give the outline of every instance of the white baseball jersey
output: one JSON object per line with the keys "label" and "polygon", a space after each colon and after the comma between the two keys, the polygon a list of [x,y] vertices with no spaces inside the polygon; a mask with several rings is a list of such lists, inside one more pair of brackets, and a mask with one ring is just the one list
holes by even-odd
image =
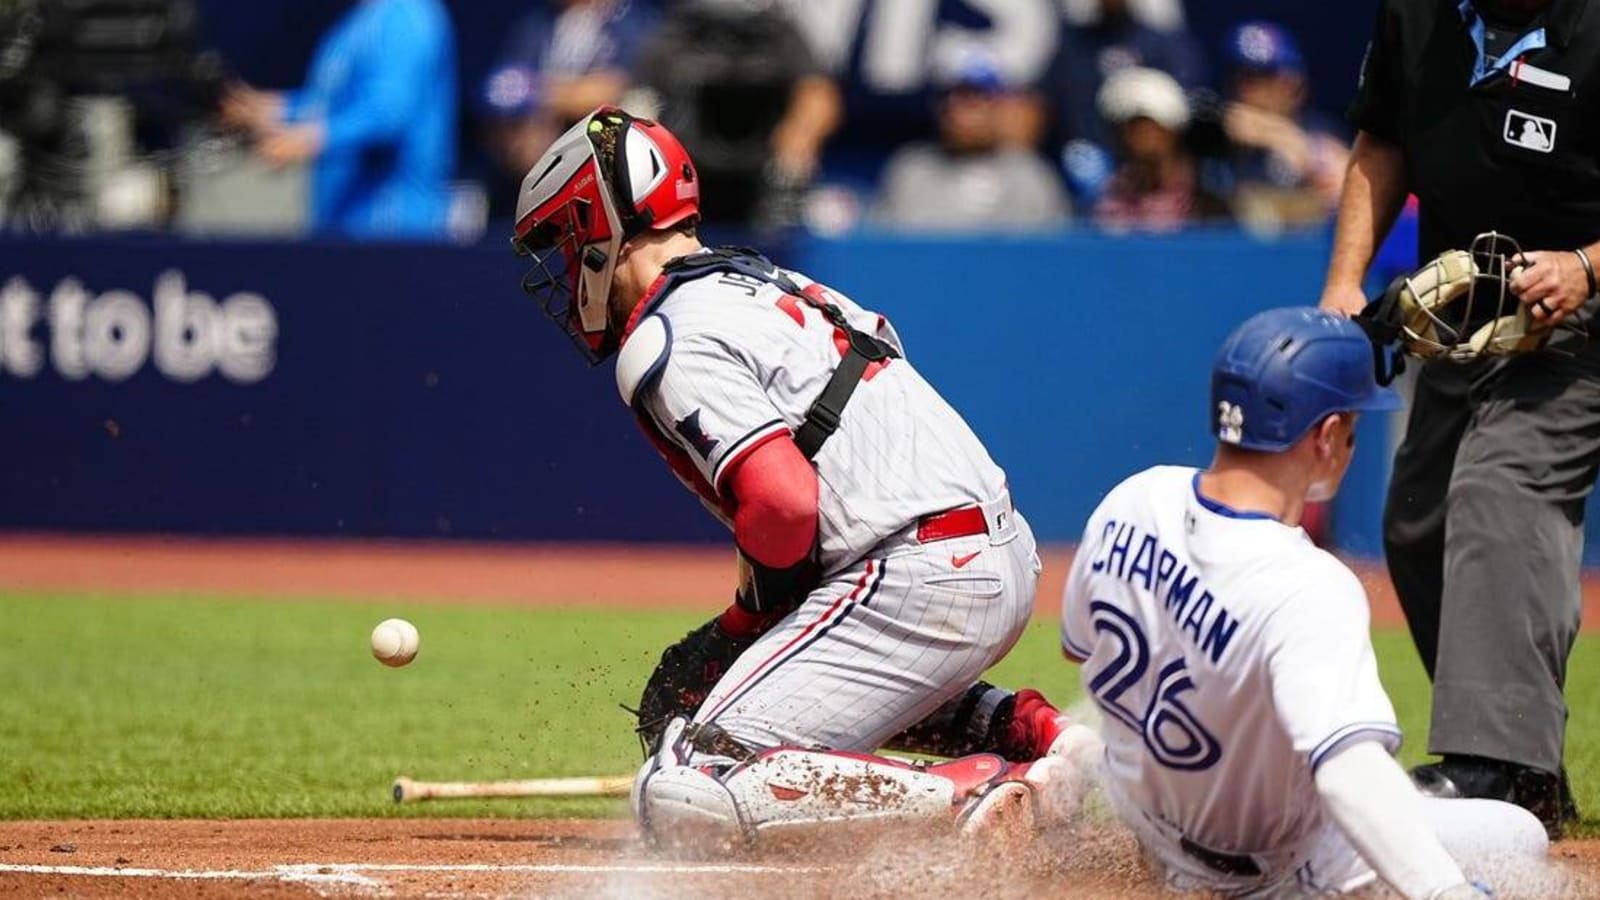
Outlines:
{"label": "white baseball jersey", "polygon": [[1269,878],[1298,870],[1303,879],[1318,836],[1329,827],[1312,779],[1319,764],[1356,741],[1377,739],[1393,752],[1401,741],[1392,706],[1380,683],[1370,639],[1367,597],[1352,571],[1312,543],[1302,530],[1266,516],[1232,510],[1200,495],[1196,469],[1158,466],[1127,479],[1110,493],[1091,518],[1068,579],[1063,603],[1062,642],[1065,653],[1083,662],[1082,682],[1102,711],[1109,791],[1136,833],[1165,836],[1156,853],[1181,866],[1184,840],[1216,853],[1253,857]]}
{"label": "white baseball jersey", "polygon": [[[768,440],[796,430],[840,362],[845,339],[816,309],[770,282],[737,272],[713,271],[680,284],[664,297],[647,297],[618,358],[617,379],[623,400],[634,409],[675,471],[716,512],[724,497],[724,478],[737,462]],[[903,357],[871,366],[845,408],[840,426],[814,458],[819,482],[819,522],[822,562],[829,571],[862,558],[870,549],[929,514],[998,500],[1005,495],[1005,476],[966,423]],[[897,336],[885,319],[828,290],[824,295],[842,310],[854,327],[884,339],[904,355]],[[814,283],[796,273],[784,273],[801,289]]]}

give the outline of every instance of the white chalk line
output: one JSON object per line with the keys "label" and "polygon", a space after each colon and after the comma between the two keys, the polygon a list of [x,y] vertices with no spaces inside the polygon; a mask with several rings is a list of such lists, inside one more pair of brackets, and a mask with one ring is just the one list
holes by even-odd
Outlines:
{"label": "white chalk line", "polygon": [[297,882],[342,884],[366,887],[381,887],[382,883],[360,873],[498,873],[521,874],[673,874],[681,875],[764,874],[808,874],[827,871],[822,867],[737,864],[612,863],[608,864],[414,864],[339,863],[279,865],[266,870],[183,870],[154,868],[19,864],[0,864],[0,873],[102,877],[149,878],[192,880],[249,880],[272,879]]}
{"label": "white chalk line", "polygon": [[826,871],[825,867],[805,866],[786,866],[759,864],[690,864],[656,863],[566,864],[383,864],[353,863],[308,868],[329,868],[337,870],[387,872],[435,872],[490,873],[495,872],[603,874],[810,874]]}
{"label": "white chalk line", "polygon": [[241,870],[173,870],[138,867],[106,867],[12,864],[0,864],[0,873],[73,876],[84,877],[150,878],[182,880],[272,880],[318,884],[337,884],[381,889],[383,883],[360,874],[353,869],[345,867],[297,866],[278,866],[268,870],[251,871]]}

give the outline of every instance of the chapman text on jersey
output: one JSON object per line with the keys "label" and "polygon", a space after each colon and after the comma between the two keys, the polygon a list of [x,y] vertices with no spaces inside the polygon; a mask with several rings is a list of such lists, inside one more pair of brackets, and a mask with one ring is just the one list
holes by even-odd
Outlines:
{"label": "chapman text on jersey", "polygon": [[[1142,534],[1131,524],[1108,520],[1100,542],[1102,554],[1091,566],[1092,572],[1114,575],[1160,599],[1172,620],[1214,664],[1219,664],[1239,626],[1239,620],[1231,615],[1210,590],[1199,584],[1199,574],[1190,575],[1190,564],[1159,544],[1154,535]],[[1137,550],[1132,550],[1137,539]]]}

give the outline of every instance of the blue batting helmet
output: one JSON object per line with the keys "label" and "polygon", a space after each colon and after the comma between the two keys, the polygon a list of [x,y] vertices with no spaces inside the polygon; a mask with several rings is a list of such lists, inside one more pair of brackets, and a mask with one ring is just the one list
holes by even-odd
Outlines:
{"label": "blue batting helmet", "polygon": [[1213,367],[1211,387],[1211,432],[1222,443],[1252,450],[1275,452],[1288,449],[1326,416],[1340,412],[1391,410],[1400,407],[1399,395],[1376,382],[1373,344],[1353,321],[1309,307],[1287,307],[1260,312],[1238,327],[1223,344]]}

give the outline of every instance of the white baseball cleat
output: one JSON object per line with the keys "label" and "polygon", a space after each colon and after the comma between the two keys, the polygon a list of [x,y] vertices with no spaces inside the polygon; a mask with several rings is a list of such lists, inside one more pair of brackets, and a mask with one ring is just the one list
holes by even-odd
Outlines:
{"label": "white baseball cleat", "polygon": [[961,817],[959,831],[962,838],[975,839],[998,846],[1029,841],[1037,834],[1038,825],[1034,786],[1022,781],[1008,781],[995,785],[975,801]]}
{"label": "white baseball cleat", "polygon": [[1046,753],[1046,757],[1056,757],[1065,759],[1076,767],[1090,773],[1099,767],[1104,753],[1104,744],[1095,730],[1081,723],[1075,723],[1066,726],[1052,743]]}
{"label": "white baseball cleat", "polygon": [[1040,820],[1042,825],[1059,825],[1069,823],[1079,815],[1088,792],[1095,785],[1104,753],[1104,745],[1097,733],[1092,729],[1080,724],[1073,724],[1064,729],[1053,743],[1045,756],[1031,764],[1024,778],[1033,785],[1038,799]]}
{"label": "white baseball cleat", "polygon": [[1089,779],[1064,757],[1048,756],[1027,765],[1019,779],[1001,782],[977,799],[961,819],[960,832],[965,836],[981,836],[986,840],[997,838],[1002,842],[1031,840],[1040,830],[1069,823],[1079,813]]}

